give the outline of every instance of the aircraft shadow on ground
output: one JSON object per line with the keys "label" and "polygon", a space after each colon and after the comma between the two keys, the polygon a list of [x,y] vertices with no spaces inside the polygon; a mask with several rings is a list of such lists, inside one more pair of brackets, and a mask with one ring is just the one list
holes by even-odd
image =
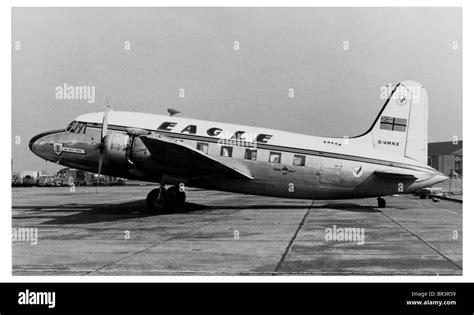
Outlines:
{"label": "aircraft shadow on ground", "polygon": [[[15,220],[38,218],[47,218],[51,219],[43,222],[40,224],[89,224],[105,222],[111,222],[130,219],[191,212],[206,210],[208,207],[199,204],[187,203],[178,207],[167,209],[161,212],[154,211],[147,208],[144,200],[134,201],[115,204],[66,204],[58,206],[13,206],[12,209],[17,210],[28,210],[30,213],[23,215],[14,215]],[[64,212],[76,212],[71,215],[65,214]]]}
{"label": "aircraft shadow on ground", "polygon": [[[294,204],[283,204],[275,205],[263,204],[241,205],[217,205],[207,206],[202,204],[188,203],[158,212],[147,208],[144,200],[140,200],[114,204],[66,204],[58,206],[13,206],[13,210],[28,210],[28,214],[15,215],[13,219],[18,220],[36,218],[44,218],[48,219],[41,224],[89,224],[105,222],[111,222],[138,218],[183,214],[201,211],[226,210],[260,210],[283,209],[289,210],[308,209],[308,203]],[[329,203],[322,205],[313,205],[310,209],[330,209],[353,212],[381,212],[373,206],[363,206],[351,203]],[[75,212],[74,214],[68,215],[64,212]]]}
{"label": "aircraft shadow on ground", "polygon": [[344,211],[353,212],[365,212],[374,213],[381,212],[380,210],[373,206],[364,206],[356,204],[350,203],[332,203],[334,204],[328,203],[330,204],[312,206],[312,209],[331,209]]}

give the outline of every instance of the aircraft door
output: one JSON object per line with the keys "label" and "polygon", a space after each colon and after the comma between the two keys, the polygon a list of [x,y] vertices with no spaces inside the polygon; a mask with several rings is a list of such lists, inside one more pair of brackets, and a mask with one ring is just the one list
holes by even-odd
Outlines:
{"label": "aircraft door", "polygon": [[322,157],[319,172],[318,170],[319,177],[319,181],[323,186],[326,185],[330,186],[333,185],[339,185],[341,180],[341,175],[342,163],[340,159]]}

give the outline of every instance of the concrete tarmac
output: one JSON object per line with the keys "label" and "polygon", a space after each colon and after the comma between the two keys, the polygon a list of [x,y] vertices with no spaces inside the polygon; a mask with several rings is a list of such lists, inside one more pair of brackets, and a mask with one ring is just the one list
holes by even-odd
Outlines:
{"label": "concrete tarmac", "polygon": [[191,189],[187,189],[187,203],[173,211],[158,213],[147,210],[144,199],[153,186],[124,186],[120,187],[100,187],[98,194],[95,187],[77,187],[73,193],[68,187],[50,188],[13,188],[12,228],[19,233],[21,228],[36,228],[38,235],[37,244],[24,237],[13,241],[13,275],[264,275],[462,275],[462,204],[444,200],[436,202],[407,195],[386,197],[387,208],[379,209],[375,198],[351,200],[319,201],[282,199]]}

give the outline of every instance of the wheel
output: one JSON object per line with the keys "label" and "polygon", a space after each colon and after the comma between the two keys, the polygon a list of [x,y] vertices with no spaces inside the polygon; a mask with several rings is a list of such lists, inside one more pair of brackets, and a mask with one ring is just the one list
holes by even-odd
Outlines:
{"label": "wheel", "polygon": [[385,208],[386,204],[386,201],[382,198],[378,197],[380,198],[377,198],[378,203],[378,207],[381,208]]}
{"label": "wheel", "polygon": [[161,188],[154,189],[147,195],[146,202],[148,208],[153,210],[157,210],[162,209],[164,208],[166,204],[165,195],[166,191],[164,187],[159,187]]}
{"label": "wheel", "polygon": [[186,196],[184,192],[180,191],[178,187],[176,186],[172,186],[166,190],[166,201],[171,203],[178,204],[182,204],[185,202]]}
{"label": "wheel", "polygon": [[186,195],[185,192],[178,191],[176,197],[176,202],[179,204],[184,204],[186,199]]}

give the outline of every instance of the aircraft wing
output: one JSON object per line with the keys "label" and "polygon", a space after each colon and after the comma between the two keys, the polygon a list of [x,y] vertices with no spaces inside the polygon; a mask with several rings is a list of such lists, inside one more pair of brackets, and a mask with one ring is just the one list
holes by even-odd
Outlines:
{"label": "aircraft wing", "polygon": [[406,173],[402,173],[394,172],[383,170],[377,170],[379,171],[374,171],[374,174],[380,177],[394,179],[414,179],[412,180],[418,179],[412,174]]}
{"label": "aircraft wing", "polygon": [[209,175],[229,175],[244,179],[254,179],[247,170],[242,169],[238,169],[230,165],[223,164],[223,163],[196,149],[187,145],[180,141],[158,134],[153,134],[151,135],[141,136],[139,137],[147,148],[154,160],[165,165],[168,165],[177,168],[189,170],[190,173],[206,173]]}

